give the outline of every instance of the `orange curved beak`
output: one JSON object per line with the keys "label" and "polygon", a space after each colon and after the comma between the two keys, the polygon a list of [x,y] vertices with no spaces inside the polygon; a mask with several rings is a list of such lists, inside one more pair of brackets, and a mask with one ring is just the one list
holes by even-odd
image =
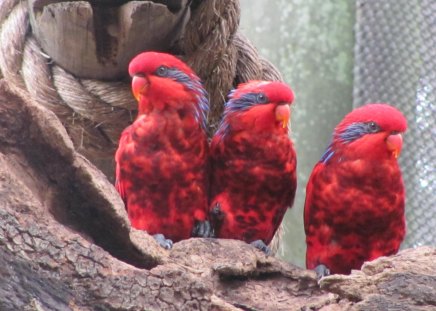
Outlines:
{"label": "orange curved beak", "polygon": [[145,77],[137,76],[133,76],[131,85],[132,87],[132,92],[135,98],[138,102],[141,100],[141,96],[146,92],[148,85],[148,81]]}
{"label": "orange curved beak", "polygon": [[395,158],[399,158],[398,157],[401,152],[402,147],[403,143],[402,135],[399,133],[397,134],[392,134],[387,137],[386,142],[388,150],[391,151]]}
{"label": "orange curved beak", "polygon": [[275,110],[275,116],[277,121],[281,123],[283,128],[286,128],[288,124],[290,117],[290,106],[288,103],[285,103],[278,105]]}

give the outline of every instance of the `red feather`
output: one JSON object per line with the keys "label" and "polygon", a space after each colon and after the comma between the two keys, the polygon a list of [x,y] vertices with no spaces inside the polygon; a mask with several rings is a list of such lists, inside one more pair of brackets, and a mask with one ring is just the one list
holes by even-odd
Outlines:
{"label": "red feather", "polygon": [[[372,260],[380,256],[391,255],[397,252],[405,234],[404,202],[405,198],[404,187],[400,169],[394,152],[388,147],[387,140],[406,130],[407,124],[405,118],[397,109],[385,104],[370,104],[357,109],[348,114],[335,130],[332,142],[321,160],[315,167],[307,184],[304,217],[307,247],[306,268],[313,269],[319,265],[324,265],[333,273],[349,274],[352,269],[359,269],[364,261]],[[400,144],[397,148],[402,149]]]}
{"label": "red feather", "polygon": [[[217,237],[238,239],[250,242],[261,239],[265,244],[269,244],[282,220],[287,208],[292,206],[296,188],[296,156],[292,142],[288,136],[287,124],[283,125],[284,121],[277,119],[278,111],[289,111],[289,106],[294,97],[290,88],[282,82],[270,82],[254,81],[241,85],[230,95],[231,99],[226,106],[223,120],[211,143],[212,178],[211,187],[212,198],[211,203],[211,218],[214,223]],[[218,206],[220,210],[218,217],[213,209]]]}
{"label": "red feather", "polygon": [[199,79],[189,67],[173,56],[161,53],[147,52],[139,55],[133,59],[129,67],[129,72],[135,78],[132,85],[135,95],[140,99],[137,119],[123,131],[115,157],[116,163],[116,187],[125,203],[129,218],[134,228],[146,230],[150,234],[160,233],[175,242],[190,237],[195,222],[204,221],[207,211],[207,194],[208,190],[207,163],[208,149],[207,138],[204,126],[207,106],[206,93],[202,87]]}

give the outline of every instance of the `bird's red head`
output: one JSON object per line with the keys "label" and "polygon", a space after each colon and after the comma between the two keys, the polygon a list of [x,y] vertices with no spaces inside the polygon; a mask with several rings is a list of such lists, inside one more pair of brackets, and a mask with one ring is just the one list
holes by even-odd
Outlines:
{"label": "bird's red head", "polygon": [[175,56],[166,53],[154,52],[145,52],[138,55],[132,59],[129,65],[129,73],[132,78],[132,90],[134,97],[139,101],[139,115],[151,109],[152,105],[155,108],[160,105],[166,105],[177,104],[181,102],[191,102],[199,99],[204,102],[199,103],[201,110],[207,111],[207,95],[201,84],[200,80],[189,66]]}
{"label": "bird's red head", "polygon": [[249,81],[238,86],[238,88],[230,93],[228,103],[226,104],[222,126],[226,126],[226,123],[230,124],[234,130],[251,128],[258,131],[273,130],[286,131],[290,116],[290,106],[294,99],[294,94],[290,87],[283,82],[275,81]]}
{"label": "bird's red head", "polygon": [[170,54],[158,52],[144,52],[134,57],[129,64],[129,74],[133,77],[138,74],[147,75],[152,75],[157,74],[158,67],[165,66],[171,68],[176,68],[184,73],[189,76],[195,76],[195,74],[191,68],[186,64],[182,61],[176,57]]}
{"label": "bird's red head", "polygon": [[402,133],[406,131],[407,127],[407,122],[403,114],[396,108],[384,103],[366,104],[354,110],[344,117],[344,119],[336,126],[334,134],[334,142],[347,145],[347,149],[358,155],[364,154],[367,156],[372,156],[380,158],[384,156],[397,158],[401,151],[402,147]]}

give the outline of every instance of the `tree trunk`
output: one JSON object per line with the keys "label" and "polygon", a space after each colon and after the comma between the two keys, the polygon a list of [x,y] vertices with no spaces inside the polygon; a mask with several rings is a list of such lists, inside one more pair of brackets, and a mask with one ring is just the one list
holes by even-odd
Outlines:
{"label": "tree trunk", "polygon": [[74,150],[73,145],[65,130],[53,113],[41,107],[0,81],[0,248],[0,310],[321,310],[385,310],[401,306],[402,310],[430,310],[436,306],[436,249],[427,247],[405,251],[399,255],[374,261],[350,276],[332,276],[321,280],[321,290],[312,271],[304,270],[272,257],[267,256],[241,241],[206,239],[191,239],[176,243],[171,251],[161,249],[148,234],[131,228],[122,203],[114,188],[100,171]]}

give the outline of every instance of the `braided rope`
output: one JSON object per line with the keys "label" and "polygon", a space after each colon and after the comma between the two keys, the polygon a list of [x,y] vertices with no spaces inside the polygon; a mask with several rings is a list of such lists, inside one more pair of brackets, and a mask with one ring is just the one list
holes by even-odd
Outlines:
{"label": "braided rope", "polygon": [[234,78],[236,73],[236,61],[237,51],[234,45],[232,45],[232,38],[238,28],[240,13],[239,1],[235,0],[226,0],[220,1],[213,0],[209,1],[203,1],[193,13],[190,20],[186,26],[186,31],[182,49],[188,57],[187,62],[197,73],[202,78],[205,87],[209,94],[210,100],[209,126],[214,131],[222,113],[224,101],[228,92],[232,87]]}
{"label": "braided rope", "polygon": [[239,83],[255,79],[265,79],[273,76],[275,81],[282,78],[277,70],[270,64],[261,59],[255,49],[242,34],[237,32],[239,24],[240,14],[239,0],[210,0],[202,1],[193,13],[186,27],[182,48],[187,57],[187,61],[202,79],[209,94],[211,110],[209,116],[209,127],[214,131],[221,117],[225,100],[229,91]]}
{"label": "braided rope", "polygon": [[[131,121],[137,105],[130,92],[130,85],[126,82],[112,82],[76,77],[53,62],[51,58],[43,52],[32,32],[29,20],[29,11],[26,1],[14,0],[1,0],[0,5],[0,73],[7,82],[27,92],[36,102],[55,113],[65,126],[77,149],[100,167],[108,176],[112,176],[112,166],[111,161],[120,133]],[[194,11],[187,25],[181,47],[187,61],[202,79],[210,95],[211,107],[209,122],[212,133],[220,119],[227,94],[238,83],[254,79],[281,79],[280,74],[270,63],[260,57],[255,49],[242,34],[237,31],[239,23],[240,9],[238,0],[209,0],[200,2]],[[105,166],[99,165],[101,161],[106,162]]]}

